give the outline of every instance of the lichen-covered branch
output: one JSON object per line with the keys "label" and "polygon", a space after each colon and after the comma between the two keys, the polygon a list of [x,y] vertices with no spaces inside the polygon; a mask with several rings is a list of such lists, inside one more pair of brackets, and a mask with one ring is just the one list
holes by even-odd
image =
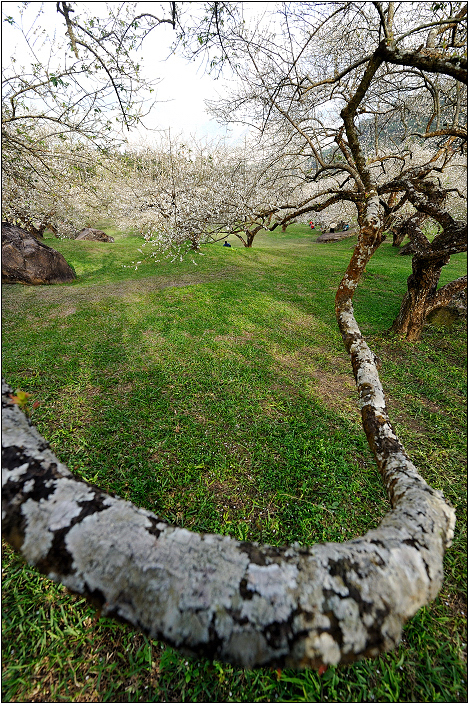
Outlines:
{"label": "lichen-covered branch", "polygon": [[389,650],[398,643],[404,622],[437,594],[442,582],[442,557],[453,536],[454,513],[439,492],[429,488],[410,461],[390,428],[372,354],[361,340],[349,309],[342,312],[342,330],[347,330],[365,417],[373,415],[375,425],[374,448],[393,506],[379,527],[348,543],[278,548],[237,541],[225,536],[193,533],[166,523],[153,514],[119,498],[107,495],[69,472],[10,398],[10,387],[2,385],[3,449],[3,534],[10,544],[40,571],[99,605],[103,614],[123,619],[137,628],[188,653],[228,661],[248,668],[265,665],[308,667],[348,662]]}
{"label": "lichen-covered branch", "polygon": [[376,190],[372,190],[367,198],[363,218],[360,217],[361,223],[359,240],[354,250],[349,264],[336,294],[336,311],[343,304],[352,299],[352,298],[366,265],[378,247],[384,239],[381,225],[380,212],[380,201]]}
{"label": "lichen-covered branch", "polygon": [[467,59],[456,55],[450,56],[438,53],[435,49],[422,49],[415,51],[408,51],[398,48],[393,41],[388,46],[383,40],[378,50],[380,58],[384,61],[388,63],[410,67],[414,67],[426,72],[447,75],[467,84]]}

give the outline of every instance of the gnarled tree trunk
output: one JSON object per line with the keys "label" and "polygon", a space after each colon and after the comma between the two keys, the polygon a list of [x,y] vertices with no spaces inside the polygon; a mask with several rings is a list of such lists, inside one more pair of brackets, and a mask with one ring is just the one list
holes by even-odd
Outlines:
{"label": "gnarled tree trunk", "polygon": [[420,227],[423,222],[429,217],[426,214],[417,212],[408,218],[402,219],[394,225],[391,229],[393,237],[392,244],[393,247],[400,247],[406,237],[409,236],[412,240],[412,235],[415,227]]}
{"label": "gnarled tree trunk", "polygon": [[264,225],[260,224],[256,226],[245,230],[246,240],[243,240],[245,247],[249,247],[248,248],[252,247],[254,240],[255,237],[260,230],[263,229],[263,226]]}
{"label": "gnarled tree trunk", "polygon": [[399,641],[404,622],[438,594],[443,579],[442,559],[454,533],[454,512],[440,492],[432,489],[420,476],[390,426],[374,355],[365,343],[354,317],[351,299],[363,269],[382,239],[377,217],[378,199],[372,195],[357,246],[337,294],[335,310],[346,348],[350,354],[358,388],[364,429],[386,486],[392,507],[379,526],[360,538],[340,544],[329,543],[303,547],[274,548],[215,535],[199,534],[166,524],[155,515],[118,498],[111,497],[73,475],[55,457],[41,437],[9,397],[10,387],[3,388],[4,519],[2,527],[6,539],[43,573],[98,604],[105,615],[120,617],[149,635],[193,654],[215,658],[246,667],[265,666],[315,667],[352,661],[392,649]]}
{"label": "gnarled tree trunk", "polygon": [[262,225],[260,225],[250,230],[248,229],[244,230],[244,236],[238,231],[234,231],[233,233],[243,244],[247,248],[251,248],[253,244],[256,234],[262,229]]}
{"label": "gnarled tree trunk", "polygon": [[59,238],[58,229],[53,224],[49,223],[47,225],[48,228],[53,234],[56,238]]}
{"label": "gnarled tree trunk", "polygon": [[44,233],[47,227],[47,224],[42,223],[37,227],[31,223],[24,227],[24,228],[28,233],[32,235],[37,239],[44,239]]}
{"label": "gnarled tree trunk", "polygon": [[245,246],[249,248],[252,247],[255,236],[259,230],[260,228],[253,231],[246,231],[246,239]]}
{"label": "gnarled tree trunk", "polygon": [[435,306],[433,304],[437,291],[438,284],[443,266],[447,264],[451,257],[447,256],[441,259],[433,260],[415,254],[412,259],[412,272],[407,281],[408,289],[402,302],[400,310],[391,328],[392,332],[411,341],[418,341],[421,336],[426,316]]}
{"label": "gnarled tree trunk", "polygon": [[[456,221],[443,206],[448,192],[431,181],[422,181],[417,179],[402,179],[401,187],[406,190],[409,200],[417,210],[405,223],[411,242],[412,248],[415,253],[412,260],[412,273],[407,282],[408,288],[397,317],[391,328],[393,332],[411,341],[419,341],[427,314],[436,308],[446,305],[457,292],[467,286],[467,277],[462,277],[437,290],[442,268],[450,261],[450,256],[467,250],[467,222]],[[430,217],[442,227],[431,243],[420,228],[421,222]]]}
{"label": "gnarled tree trunk", "polygon": [[414,273],[408,278],[408,289],[403,301],[399,312],[391,328],[392,332],[411,341],[416,341],[420,339],[427,315],[437,308],[447,306],[458,291],[467,288],[467,276],[461,277],[447,284],[437,291],[437,287],[443,264],[439,265],[438,262],[433,262],[429,265],[425,266],[418,261],[418,257],[414,256],[412,264]]}

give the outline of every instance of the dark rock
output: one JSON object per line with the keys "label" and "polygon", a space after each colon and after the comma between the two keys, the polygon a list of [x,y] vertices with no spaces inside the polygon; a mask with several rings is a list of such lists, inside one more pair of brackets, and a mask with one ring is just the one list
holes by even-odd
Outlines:
{"label": "dark rock", "polygon": [[6,222],[2,222],[2,283],[19,283],[33,285],[65,283],[73,280],[77,277],[72,267],[67,263],[62,254],[41,242],[21,228]]}
{"label": "dark rock", "polygon": [[317,238],[316,242],[320,243],[329,242],[339,241],[346,238],[356,235],[359,229],[347,229],[349,230],[334,232],[326,232],[322,234]]}
{"label": "dark rock", "polygon": [[87,227],[81,230],[75,239],[78,240],[86,240],[106,242],[114,242],[114,238],[108,235],[103,231],[96,229]]}

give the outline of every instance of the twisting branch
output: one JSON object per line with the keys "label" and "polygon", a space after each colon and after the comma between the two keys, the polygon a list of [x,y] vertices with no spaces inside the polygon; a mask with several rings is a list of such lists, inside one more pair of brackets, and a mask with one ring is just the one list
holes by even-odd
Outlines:
{"label": "twisting branch", "polygon": [[467,59],[458,56],[450,57],[438,54],[433,49],[423,49],[415,51],[406,51],[398,48],[394,42],[389,45],[382,41],[378,50],[380,58],[386,62],[398,65],[415,67],[431,73],[437,73],[450,76],[458,80],[467,85]]}
{"label": "twisting branch", "polygon": [[432,131],[428,131],[424,134],[416,132],[410,133],[410,136],[416,136],[424,139],[428,139],[441,136],[453,136],[458,137],[467,142],[468,135],[467,134],[467,128],[460,126],[453,126]]}
{"label": "twisting branch", "polygon": [[392,649],[399,641],[403,623],[437,594],[442,582],[442,557],[454,534],[454,512],[441,493],[425,484],[390,427],[374,357],[359,334],[349,302],[342,302],[338,310],[339,323],[354,364],[365,429],[387,489],[392,508],[378,528],[357,539],[340,544],[327,543],[304,547],[277,548],[237,541],[226,536],[199,534],[166,524],[156,516],[121,499],[110,496],[73,475],[58,459],[10,398],[11,390],[5,383],[2,390],[3,450],[3,534],[10,544],[42,572],[98,605],[104,615],[118,617],[151,636],[196,655],[224,660],[246,667],[264,666],[317,667],[321,665],[349,662]]}
{"label": "twisting branch", "polygon": [[[379,194],[404,191],[417,201],[425,200],[416,189],[411,194],[407,183],[412,174],[405,173],[405,181],[377,190],[363,155],[354,121],[358,109],[382,61],[427,68],[422,52],[404,55],[389,43],[367,58],[365,73],[342,113],[355,171],[347,162],[339,167],[355,178],[360,237],[336,296],[336,317],[355,375],[364,429],[392,506],[380,525],[359,538],[347,542],[275,548],[216,535],[198,534],[166,523],[153,514],[105,493],[71,474],[11,400],[11,389],[5,384],[2,390],[4,480],[3,501],[5,539],[44,574],[100,605],[103,614],[120,618],[151,636],[194,654],[231,662],[245,667],[268,666],[312,667],[353,661],[392,649],[399,641],[404,622],[437,595],[443,579],[442,560],[454,534],[454,511],[441,494],[423,480],[394,432],[388,416],[376,358],[364,340],[353,313],[352,297],[367,263],[384,238]],[[330,168],[307,133],[283,110],[275,91],[264,85],[268,106],[274,106],[305,140],[322,169]],[[431,59],[428,69],[459,76],[464,60]],[[424,165],[419,170],[429,173],[436,165]],[[388,37],[392,22],[387,18]]]}
{"label": "twisting branch", "polygon": [[467,288],[468,280],[468,276],[466,275],[452,281],[438,289],[436,293],[428,304],[426,312],[427,314],[436,309],[447,305],[457,293]]}
{"label": "twisting branch", "polygon": [[344,122],[348,143],[361,178],[367,190],[371,190],[371,181],[370,176],[358,137],[356,128],[354,122],[358,107],[365,95],[373,78],[381,64],[382,60],[379,55],[375,52],[368,64],[358,87],[355,93],[348,102],[341,112],[341,116]]}
{"label": "twisting branch", "polygon": [[384,34],[386,41],[390,41],[391,38],[389,33],[388,24],[386,21],[385,14],[382,7],[382,3],[374,1],[373,4],[377,10],[380,18],[380,30],[383,29]]}
{"label": "twisting branch", "polygon": [[70,13],[75,11],[65,2],[57,2],[56,5],[57,12],[63,15],[65,19],[68,33],[70,40],[72,49],[77,59],[79,59],[79,56],[76,44],[76,38],[73,29],[72,22],[70,18]]}
{"label": "twisting branch", "polygon": [[461,21],[463,17],[467,16],[467,6],[463,6],[460,11],[456,14],[454,18],[454,22],[449,21],[447,24],[443,24],[432,28],[428,34],[426,46],[428,48],[434,48],[436,45],[436,40],[437,36],[448,31],[449,29],[453,29],[452,36],[452,40],[449,46],[455,46],[455,33],[458,27],[458,21]]}

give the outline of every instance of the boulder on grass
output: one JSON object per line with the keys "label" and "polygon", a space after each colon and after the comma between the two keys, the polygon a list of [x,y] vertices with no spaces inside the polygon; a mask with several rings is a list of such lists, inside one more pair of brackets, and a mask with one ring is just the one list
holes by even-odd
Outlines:
{"label": "boulder on grass", "polygon": [[75,239],[78,240],[86,240],[106,242],[114,243],[114,238],[108,235],[103,231],[94,228],[88,227],[81,230],[78,234]]}
{"label": "boulder on grass", "polygon": [[2,283],[19,283],[33,285],[65,283],[73,280],[77,277],[72,267],[67,263],[62,254],[41,242],[21,228],[6,222],[2,222]]}

